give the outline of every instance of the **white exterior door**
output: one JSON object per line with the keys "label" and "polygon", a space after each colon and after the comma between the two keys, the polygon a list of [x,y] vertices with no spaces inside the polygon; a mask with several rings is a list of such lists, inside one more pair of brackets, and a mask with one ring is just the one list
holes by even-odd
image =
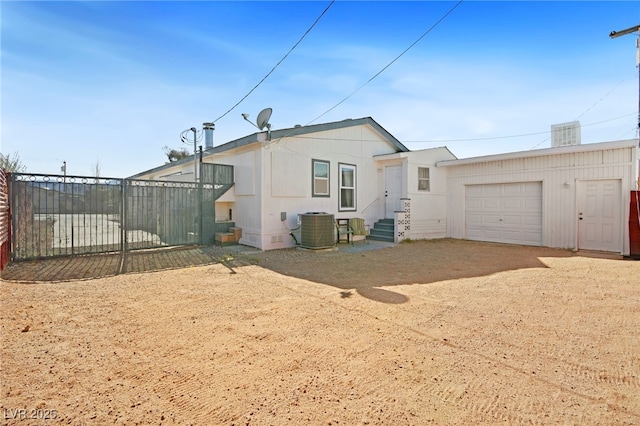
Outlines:
{"label": "white exterior door", "polygon": [[474,185],[466,186],[465,203],[466,238],[471,240],[542,246],[542,182],[521,182],[517,183]]}
{"label": "white exterior door", "polygon": [[400,201],[402,194],[402,166],[398,165],[399,166],[385,166],[385,218],[394,218],[394,212],[400,210]]}
{"label": "white exterior door", "polygon": [[595,181],[579,181],[577,186],[578,220],[578,249],[618,252],[622,251],[621,237],[622,233],[622,221],[621,180],[597,180]]}

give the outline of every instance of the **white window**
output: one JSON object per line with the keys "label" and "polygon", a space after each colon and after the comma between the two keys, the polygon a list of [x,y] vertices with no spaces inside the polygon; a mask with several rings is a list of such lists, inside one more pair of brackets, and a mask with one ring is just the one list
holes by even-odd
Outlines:
{"label": "white window", "polygon": [[313,175],[312,190],[312,197],[330,197],[329,187],[330,189],[329,180],[329,162],[325,161],[317,160],[312,160]]}
{"label": "white window", "polygon": [[352,165],[339,163],[339,187],[340,191],[339,206],[339,211],[356,211],[356,166]]}
{"label": "white window", "polygon": [[429,168],[423,167],[418,167],[418,190],[421,191],[430,191],[430,181]]}

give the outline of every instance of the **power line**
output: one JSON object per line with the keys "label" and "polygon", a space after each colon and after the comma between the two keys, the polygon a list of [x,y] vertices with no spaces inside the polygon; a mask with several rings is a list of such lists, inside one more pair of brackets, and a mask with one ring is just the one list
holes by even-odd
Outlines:
{"label": "power line", "polygon": [[[324,10],[314,22],[305,32],[299,40],[295,43],[278,63],[245,95],[234,105],[218,118],[210,123],[214,123],[221,119],[236,108],[241,103],[271,75],[275,70],[303,40],[315,26],[334,3],[336,0],[332,0],[328,6]],[[188,140],[187,135],[192,129],[186,129],[180,133],[180,138],[183,143],[187,144],[191,143]],[[199,132],[199,135],[196,134],[196,142],[200,141],[204,132]]]}
{"label": "power line", "polygon": [[[434,143],[457,142],[464,142],[481,141],[501,139],[505,139],[546,134],[550,132],[549,130],[539,132],[527,133],[512,135],[480,138],[460,139],[423,140],[405,140],[401,141],[403,144],[408,143]],[[333,137],[324,137],[300,135],[298,139],[317,140],[340,141],[352,141],[352,138],[344,138],[344,139]],[[583,125],[580,127],[586,127],[620,119],[635,115],[635,113],[631,113],[609,119]],[[359,139],[363,142],[378,142],[380,139]],[[290,135],[290,134],[282,137],[282,138]]]}
{"label": "power line", "polygon": [[[189,132],[193,132],[191,128],[183,130],[180,134],[180,138],[183,143],[188,144],[190,144],[194,141],[189,141],[187,136]],[[203,131],[197,131],[196,129],[196,142],[200,142],[204,133]]]}
{"label": "power line", "polygon": [[575,121],[579,120],[579,119],[592,109],[601,102],[610,94],[618,88],[625,80],[626,79],[623,79],[615,86],[611,89],[603,96],[597,101],[576,118]]}
{"label": "power line", "polygon": [[306,124],[311,124],[331,111],[343,103],[359,91],[370,83],[392,65],[419,42],[434,29],[456,9],[464,0],[460,0],[436,22],[429,28],[416,40],[390,62],[363,84],[350,94],[326,111]]}
{"label": "power line", "polygon": [[[320,115],[305,124],[306,126],[314,122],[328,113],[340,105],[372,81],[388,68],[421,40],[435,28],[457,8],[464,0],[460,0],[450,9],[435,23],[430,27],[417,39],[408,47],[367,81],[354,91],[335,105]],[[276,140],[270,143],[274,143],[279,141],[294,134],[299,130],[295,127],[292,131],[280,137]]]}
{"label": "power line", "polygon": [[316,25],[329,9],[335,2],[335,0],[332,0],[330,3],[296,43],[290,49],[284,56],[263,78],[245,95],[234,105],[223,114],[219,117],[212,121],[214,123],[224,117],[233,110],[241,103],[256,89],[272,74],[275,70],[303,40]]}
{"label": "power line", "polygon": [[[615,86],[611,89],[603,96],[597,101],[577,117],[574,121],[577,121],[583,116],[597,105],[622,84],[625,80],[623,79]],[[549,136],[531,148],[529,149],[534,149],[538,147],[540,145],[548,141],[551,137],[552,136]]]}
{"label": "power line", "polygon": [[[513,135],[501,136],[479,138],[459,139],[446,139],[434,140],[412,141],[403,141],[403,143],[437,143],[460,142],[464,142],[481,141],[501,139],[507,139],[520,137],[540,135],[549,133],[549,130],[541,132],[526,133]],[[580,126],[582,127],[586,127],[604,123],[616,120],[630,116],[636,113],[631,113],[609,119],[587,124]]]}

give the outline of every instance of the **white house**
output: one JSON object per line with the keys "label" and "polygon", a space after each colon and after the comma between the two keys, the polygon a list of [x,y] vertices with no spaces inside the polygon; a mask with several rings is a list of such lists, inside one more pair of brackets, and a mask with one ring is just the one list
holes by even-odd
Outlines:
{"label": "white house", "polygon": [[[243,230],[240,243],[265,250],[290,247],[297,243],[291,232],[299,227],[299,215],[309,212],[323,212],[334,214],[336,218],[362,217],[371,228],[377,220],[390,217],[400,208],[401,199],[417,192],[417,180],[413,186],[403,183],[410,174],[414,179],[418,165],[435,168],[436,161],[456,159],[446,148],[422,151],[411,160],[398,154],[410,153],[408,149],[370,117],[273,131],[268,138],[266,133],[257,133],[204,151],[202,162],[233,165],[235,185],[216,202],[216,222],[232,221]],[[422,238],[445,237],[446,225],[444,197],[446,183],[445,176],[434,172],[429,183],[435,190],[415,196],[425,208]],[[137,179],[193,180],[194,160],[190,157],[131,176]],[[433,203],[428,202],[428,197],[434,197]]]}
{"label": "white house", "polygon": [[[206,147],[202,162],[234,165],[234,186],[214,202],[216,222],[231,221],[243,230],[240,243],[265,250],[290,247],[297,243],[294,230],[300,227],[299,218],[307,212],[326,212],[338,218],[360,217],[375,232],[379,219],[391,219],[391,240],[451,237],[487,241],[579,249],[605,250],[625,254],[629,253],[628,223],[630,190],[635,189],[637,176],[638,140],[567,146],[458,160],[446,147],[411,151],[370,117],[329,123],[258,133],[215,147]],[[194,180],[194,158],[190,157],[131,176],[137,179]]]}

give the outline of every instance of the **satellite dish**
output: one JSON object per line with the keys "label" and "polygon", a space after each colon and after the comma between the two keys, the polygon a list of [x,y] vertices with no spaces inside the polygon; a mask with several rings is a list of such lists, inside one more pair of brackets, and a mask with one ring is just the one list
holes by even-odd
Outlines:
{"label": "satellite dish", "polygon": [[265,108],[259,113],[256,121],[257,127],[261,130],[263,130],[266,126],[269,130],[270,128],[269,119],[270,119],[272,112],[272,108]]}

